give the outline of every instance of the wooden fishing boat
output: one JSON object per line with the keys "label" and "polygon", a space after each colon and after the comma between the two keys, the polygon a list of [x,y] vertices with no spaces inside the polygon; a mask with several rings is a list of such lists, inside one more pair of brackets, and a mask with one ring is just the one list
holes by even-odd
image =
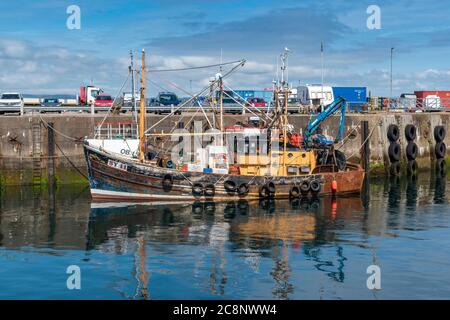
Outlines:
{"label": "wooden fishing boat", "polygon": [[[83,143],[88,170],[92,198],[97,201],[140,201],[161,200],[182,201],[205,200],[212,201],[266,198],[291,198],[337,194],[359,193],[362,188],[364,177],[364,170],[357,164],[337,162],[336,152],[333,147],[321,148],[314,147],[308,135],[307,141],[299,141],[299,134],[288,133],[287,105],[288,91],[287,87],[274,91],[276,108],[274,117],[266,128],[274,129],[276,138],[268,144],[266,154],[238,154],[242,161],[236,166],[227,156],[227,146],[223,145],[206,147],[206,152],[216,152],[221,150],[221,159],[216,159],[217,153],[201,162],[200,169],[192,170],[188,166],[170,161],[170,166],[166,162],[147,159],[145,148],[147,135],[144,129],[145,101],[145,60],[143,52],[142,63],[141,96],[139,131],[139,150],[130,154],[138,153],[138,157],[124,155],[100,146],[92,140],[88,139]],[[222,103],[220,103],[220,121],[219,130],[222,135],[226,133],[223,123]],[[215,79],[222,90],[222,76]],[[223,167],[216,166],[220,160]],[[305,131],[311,133],[310,127]],[[342,124],[344,110],[342,109]]]}

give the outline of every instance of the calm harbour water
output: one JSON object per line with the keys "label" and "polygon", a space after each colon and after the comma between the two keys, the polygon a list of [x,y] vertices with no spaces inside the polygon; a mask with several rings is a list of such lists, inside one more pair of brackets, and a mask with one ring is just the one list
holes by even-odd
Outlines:
{"label": "calm harbour water", "polygon": [[[109,206],[105,204],[91,204],[88,190],[81,187],[61,187],[54,191],[25,188],[8,188],[0,194],[0,299],[297,299],[450,299],[450,195],[445,191],[450,178],[436,178],[422,173],[417,181],[410,179],[373,179],[363,195],[336,199],[326,198],[292,201],[261,202],[195,203]],[[381,290],[374,291],[367,288],[367,267],[373,263],[381,267]],[[75,264],[81,269],[81,290],[68,290],[66,268]]]}

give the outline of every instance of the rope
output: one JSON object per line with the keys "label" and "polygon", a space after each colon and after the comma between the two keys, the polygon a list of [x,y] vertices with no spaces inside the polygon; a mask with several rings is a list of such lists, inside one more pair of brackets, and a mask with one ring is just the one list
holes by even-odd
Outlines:
{"label": "rope", "polygon": [[[88,177],[74,164],[64,152],[61,148],[56,142],[55,140],[53,141],[55,145],[61,153],[67,160],[76,171],[87,180],[89,181]],[[48,127],[52,128],[52,130],[56,130],[51,126],[49,125],[44,121],[43,120],[44,126],[44,127],[48,129]],[[73,139],[73,138],[63,135],[64,136]],[[51,158],[55,158],[55,156],[54,156]]]}
{"label": "rope", "polygon": [[53,131],[65,138],[74,141],[79,142],[79,139],[72,137],[69,136],[63,133],[56,129],[45,121],[42,117],[40,113],[38,113],[40,120],[43,122],[44,126],[44,127],[48,128],[48,127],[52,128]]}
{"label": "rope", "polygon": [[350,159],[356,155],[356,154],[360,152],[362,147],[366,144],[373,133],[374,131],[377,126],[374,126],[368,136],[365,140],[357,150],[357,151],[352,154],[347,158]]}

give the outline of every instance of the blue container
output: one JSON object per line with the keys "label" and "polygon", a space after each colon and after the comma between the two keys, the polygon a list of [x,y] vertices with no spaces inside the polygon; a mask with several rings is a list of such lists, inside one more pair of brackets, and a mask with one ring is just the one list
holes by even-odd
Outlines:
{"label": "blue container", "polygon": [[212,173],[213,172],[212,168],[203,168],[203,172],[206,173]]}
{"label": "blue container", "polygon": [[367,87],[333,87],[333,94],[335,99],[341,95],[347,102],[349,106],[349,111],[361,111],[364,104],[367,100]]}

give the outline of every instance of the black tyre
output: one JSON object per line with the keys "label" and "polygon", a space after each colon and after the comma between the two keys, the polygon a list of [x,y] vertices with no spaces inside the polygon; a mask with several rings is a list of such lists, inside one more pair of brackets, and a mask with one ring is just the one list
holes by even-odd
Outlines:
{"label": "black tyre", "polygon": [[398,128],[398,126],[394,124],[390,124],[387,131],[387,136],[389,140],[389,141],[394,142],[398,140],[400,136],[399,126]]}
{"label": "black tyre", "polygon": [[245,196],[247,195],[249,191],[249,187],[248,184],[244,183],[240,185],[237,190],[240,197],[241,196]]}
{"label": "black tyre", "polygon": [[444,139],[446,135],[446,130],[444,126],[436,126],[434,129],[434,137],[436,142],[442,142]]}
{"label": "black tyre", "polygon": [[307,194],[310,190],[310,182],[307,180],[305,180],[301,182],[300,186],[300,190],[302,194]]}
{"label": "black tyre", "polygon": [[418,153],[418,149],[417,144],[411,141],[407,144],[406,151],[406,155],[408,160],[415,160],[417,157]]}
{"label": "black tyre", "polygon": [[437,159],[440,159],[445,157],[446,153],[446,146],[444,142],[437,142],[435,146],[435,154]]}
{"label": "black tyre", "polygon": [[300,189],[299,187],[294,185],[294,186],[291,187],[289,194],[291,198],[298,198],[300,195],[301,194]]}
{"label": "black tyre", "polygon": [[165,192],[168,192],[172,190],[173,184],[173,176],[170,174],[166,174],[163,178],[162,183],[162,187]]}
{"label": "black tyre", "polygon": [[321,189],[321,185],[319,181],[317,180],[312,180],[310,184],[310,188],[312,193],[314,194],[318,194],[319,193]]}
{"label": "black tyre", "polygon": [[202,214],[203,212],[203,204],[200,202],[197,201],[193,203],[192,208],[192,213],[195,214]]}
{"label": "black tyre", "polygon": [[212,184],[207,184],[204,189],[204,191],[205,197],[210,198],[214,197],[215,193],[215,186]]}
{"label": "black tyre", "polygon": [[405,128],[405,139],[406,137],[407,141],[411,141],[415,140],[417,135],[417,131],[415,126],[411,124],[407,124]]}
{"label": "black tyre", "polygon": [[388,153],[389,157],[389,158],[391,162],[395,162],[400,160],[400,144],[395,142],[394,142],[389,145]]}
{"label": "black tyre", "polygon": [[412,161],[408,161],[407,166],[407,172],[408,176],[416,176],[418,171],[418,166],[417,161],[413,160]]}
{"label": "black tyre", "polygon": [[199,197],[203,195],[204,193],[204,189],[202,184],[200,183],[194,183],[192,187],[192,192],[194,196]]}
{"label": "black tyre", "polygon": [[401,171],[401,167],[399,162],[393,162],[392,164],[391,162],[390,169],[390,174],[393,176],[399,176]]}
{"label": "black tyre", "polygon": [[263,185],[260,189],[259,194],[261,198],[268,198],[272,195],[271,194],[267,186],[268,185]]}
{"label": "black tyre", "polygon": [[224,183],[224,188],[227,192],[232,193],[234,193],[236,190],[236,183],[234,181],[230,180],[226,180]]}
{"label": "black tyre", "polygon": [[444,175],[446,172],[447,168],[445,159],[438,159],[436,162],[436,172],[441,175]]}
{"label": "black tyre", "polygon": [[270,193],[271,194],[275,194],[276,190],[276,187],[274,183],[273,182],[269,182],[266,184],[268,189]]}

